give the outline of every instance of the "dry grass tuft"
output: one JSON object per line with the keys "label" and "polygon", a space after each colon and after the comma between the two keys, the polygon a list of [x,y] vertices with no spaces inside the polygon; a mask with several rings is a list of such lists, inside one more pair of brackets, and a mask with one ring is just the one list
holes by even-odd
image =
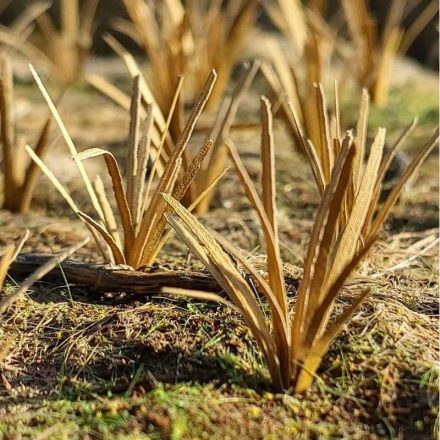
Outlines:
{"label": "dry grass tuft", "polygon": [[[93,40],[94,27],[94,20],[99,0],[87,0],[81,9],[79,0],[59,0],[59,24],[58,28],[49,15],[48,10],[51,6],[51,2],[38,1],[28,7],[12,26],[0,28],[0,41],[22,53],[35,64],[47,71],[51,79],[62,85],[70,84],[80,78],[84,64],[89,55]],[[39,32],[34,31],[36,26]]]}
{"label": "dry grass tuft", "polygon": [[117,20],[116,28],[129,36],[142,47],[150,62],[148,81],[155,93],[156,100],[164,113],[168,113],[172,98],[172,92],[175,86],[176,78],[181,75],[188,79],[185,89],[184,102],[192,102],[203,80],[211,69],[215,69],[219,76],[217,87],[210,99],[209,107],[214,109],[222,97],[229,82],[232,69],[242,55],[243,44],[254,28],[257,0],[218,1],[210,2],[194,1],[185,6],[182,0],[163,0],[159,1],[143,0],[123,0],[131,21]]}
{"label": "dry grass tuft", "polygon": [[[219,107],[209,135],[213,142],[212,148],[205,163],[200,171],[190,184],[188,190],[181,202],[187,207],[194,203],[218,174],[225,168],[227,155],[225,141],[229,136],[233,122],[235,118],[242,100],[250,87],[260,67],[259,62],[255,62],[250,65],[244,64],[241,68],[236,84],[231,94],[225,95]],[[170,109],[167,113],[163,112],[134,58],[112,37],[106,37],[107,41],[124,62],[130,75],[139,77],[141,96],[140,114],[145,116],[146,107],[151,105],[154,117],[151,140],[156,149],[163,143],[161,150],[165,158],[170,156],[181,133],[184,117],[183,101],[175,90]],[[90,74],[85,77],[91,85],[128,111],[130,107],[130,97],[99,75]],[[214,194],[211,190],[196,207],[196,211],[200,214],[207,213]],[[186,170],[190,162],[190,158],[186,150],[183,154],[182,170]],[[176,87],[180,92],[186,80],[180,77]],[[158,167],[157,174],[162,175],[162,167]],[[212,93],[217,89],[218,85],[217,81]]]}
{"label": "dry grass tuft", "polygon": [[[140,76],[134,77],[130,108],[130,118],[125,183],[118,163],[112,154],[104,149],[94,148],[78,154],[77,150],[62,121],[60,116],[36,72],[32,69],[33,75],[54,117],[68,146],[88,193],[96,215],[95,219],[81,211],[77,205],[53,173],[35,153],[27,146],[26,151],[51,181],[70,206],[85,223],[97,242],[106,261],[118,264],[126,264],[136,269],[152,264],[160,250],[169,236],[170,232],[165,233],[166,225],[165,217],[166,205],[160,194],[166,193],[181,201],[213,145],[213,141],[208,138],[184,169],[181,165],[186,158],[184,153],[197,122],[210,96],[217,76],[214,70],[210,73],[184,128],[175,146],[164,159],[162,152],[173,110],[178,99],[181,86],[181,81],[175,91],[174,104],[156,149],[152,144],[152,129],[154,122],[154,110],[152,105],[146,105],[144,118],[141,102],[142,97]],[[119,229],[112,206],[107,197],[103,182],[98,175],[93,186],[83,164],[84,160],[99,156],[104,158],[111,182],[121,227]],[[221,170],[188,207],[191,211],[215,185],[225,172]],[[146,181],[148,163],[149,159],[153,161]]]}
{"label": "dry grass tuft", "polygon": [[[181,238],[214,276],[235,305],[239,309],[254,335],[266,360],[273,383],[278,389],[304,392],[309,388],[325,353],[364,299],[371,291],[367,288],[356,293],[352,303],[330,321],[335,302],[345,282],[374,244],[381,228],[405,183],[436,144],[438,132],[431,138],[411,162],[383,204],[378,206],[381,183],[390,158],[384,153],[385,129],[380,128],[372,145],[366,164],[362,161],[365,143],[361,144],[348,133],[342,138],[330,138],[328,131],[322,130],[322,152],[312,162],[316,167],[323,186],[322,197],[314,222],[304,264],[304,271],[298,290],[295,310],[289,310],[281,263],[278,234],[275,183],[274,145],[270,104],[266,98],[261,99],[262,144],[262,194],[260,198],[234,146],[229,144],[231,158],[247,195],[257,214],[264,236],[267,254],[267,274],[266,279],[250,264],[239,250],[222,238],[209,232],[169,194],[162,195],[174,211],[174,216],[167,215],[167,219]],[[247,272],[269,304],[271,315],[268,323],[252,286],[243,275],[240,266]],[[364,126],[360,125],[357,136],[362,136]],[[362,111],[361,119],[367,115]]]}
{"label": "dry grass tuft", "polygon": [[288,2],[281,0],[264,2],[266,9],[273,22],[278,28],[289,44],[289,49],[293,54],[295,62],[289,61],[285,51],[275,39],[268,40],[268,49],[271,63],[262,65],[262,72],[269,86],[274,97],[274,114],[280,114],[286,123],[300,152],[305,153],[301,148],[297,132],[293,127],[291,113],[286,102],[291,103],[309,138],[315,142],[319,136],[319,127],[317,123],[314,84],[326,82],[328,75],[331,56],[341,45],[341,40],[337,40],[336,32],[323,19],[320,15],[308,9],[299,2]]}
{"label": "dry grass tuft", "polygon": [[43,37],[41,43],[36,45],[41,51],[45,53],[49,60],[51,65],[51,78],[55,78],[56,81],[63,84],[68,84],[77,80],[82,73],[83,66],[89,54],[93,39],[94,27],[94,19],[99,0],[90,0],[84,3],[81,9],[78,0],[60,0],[60,24],[58,29],[49,16],[47,12],[38,17],[36,21]]}
{"label": "dry grass tuft", "polygon": [[[14,212],[25,213],[29,210],[33,195],[39,175],[39,169],[36,164],[26,159],[25,152],[26,140],[15,132],[16,124],[14,106],[14,96],[13,73],[10,58],[3,52],[0,56],[0,122],[1,130],[0,139],[2,148],[3,188],[3,208]],[[34,152],[43,158],[50,148],[49,135],[51,124],[51,117],[48,117],[38,135]]]}
{"label": "dry grass tuft", "polygon": [[[407,1],[393,0],[390,4],[384,28],[380,31],[377,23],[365,0],[343,0],[342,4],[350,37],[353,44],[353,53],[348,62],[350,67],[349,71],[354,72],[356,80],[360,83],[362,87],[367,87],[375,104],[382,106],[387,104],[390,83],[392,64],[397,55],[404,55],[411,46],[418,35],[437,13],[439,9],[438,2],[430,1],[408,28],[404,30],[403,21],[413,8],[407,8]],[[418,7],[421,2],[415,1],[413,7]]]}

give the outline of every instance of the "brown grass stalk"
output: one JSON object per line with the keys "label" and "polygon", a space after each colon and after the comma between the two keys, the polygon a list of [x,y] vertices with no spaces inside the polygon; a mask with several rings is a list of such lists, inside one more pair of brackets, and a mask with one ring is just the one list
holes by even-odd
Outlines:
{"label": "brown grass stalk", "polygon": [[262,72],[272,92],[274,105],[274,113],[282,117],[287,124],[299,152],[306,154],[293,123],[287,103],[291,103],[307,137],[317,144],[321,133],[319,125],[319,115],[314,104],[315,96],[314,85],[325,81],[329,75],[328,66],[333,53],[342,46],[341,40],[337,39],[336,32],[323,19],[320,15],[304,6],[299,1],[267,0],[263,3],[274,24],[278,27],[289,44],[289,57],[274,38],[267,41],[270,63],[262,65]]}
{"label": "brown grass stalk", "polygon": [[[29,209],[39,175],[39,169],[33,162],[26,159],[25,150],[26,139],[16,133],[16,120],[14,112],[14,96],[13,73],[10,58],[4,53],[0,53],[0,124],[1,130],[0,139],[3,156],[3,208],[13,212],[26,213]],[[38,135],[34,151],[41,157],[45,157],[51,146],[49,139],[52,118],[48,117]]]}
{"label": "brown grass stalk", "polygon": [[81,76],[83,67],[91,48],[94,30],[94,20],[99,0],[91,0],[84,3],[81,9],[79,5],[79,0],[61,0],[60,5],[60,18],[58,30],[47,13],[44,14],[37,18],[37,23],[44,38],[40,48],[47,53],[52,65],[53,76],[61,83],[70,83],[75,81]]}
{"label": "brown grass stalk", "polygon": [[[322,182],[323,191],[308,244],[303,274],[297,293],[297,301],[293,310],[289,308],[284,284],[278,243],[277,216],[274,183],[274,159],[271,110],[267,100],[262,97],[262,194],[260,198],[233,144],[229,144],[230,156],[250,202],[256,212],[263,232],[267,255],[267,274],[263,277],[234,245],[203,227],[194,216],[168,194],[162,195],[174,212],[166,218],[194,255],[198,257],[219,283],[241,314],[255,337],[266,360],[274,386],[279,390],[305,392],[312,384],[322,359],[332,342],[341,332],[344,326],[370,292],[370,289],[358,289],[354,294],[352,304],[331,320],[335,303],[345,283],[374,244],[382,226],[404,185],[438,141],[438,132],[420,149],[383,204],[379,204],[378,191],[384,176],[383,171],[389,163],[389,154],[384,155],[385,129],[379,129],[371,148],[366,163],[358,160],[361,148],[357,140],[364,137],[358,132],[354,138],[347,132],[342,139],[329,137],[324,131],[322,138],[326,140],[322,148],[333,148],[334,160],[325,162],[330,172],[329,178]],[[243,276],[240,268],[249,274],[261,294],[268,302],[271,313],[267,323],[253,290]],[[326,124],[321,124],[321,129],[326,130]]]}

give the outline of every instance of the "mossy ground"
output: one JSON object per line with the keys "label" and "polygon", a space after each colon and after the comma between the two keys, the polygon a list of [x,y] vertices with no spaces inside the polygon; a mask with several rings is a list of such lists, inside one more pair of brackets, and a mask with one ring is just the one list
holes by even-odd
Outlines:
{"label": "mossy ground", "polygon": [[[0,439],[140,439],[333,438],[356,439],[395,438],[420,439],[434,436],[438,404],[438,308],[437,247],[429,247],[438,236],[438,154],[434,152],[420,170],[416,182],[405,191],[375,249],[343,292],[337,307],[349,301],[353,291],[368,283],[374,292],[332,346],[319,371],[319,376],[306,396],[274,395],[257,345],[237,314],[220,305],[160,297],[143,298],[89,291],[84,287],[64,284],[38,283],[24,298],[12,306],[0,323]],[[318,199],[308,168],[294,150],[281,124],[277,124],[276,132],[279,212],[283,260],[300,268]],[[2,244],[30,227],[32,234],[25,251],[58,251],[87,234],[46,180],[42,178],[32,214],[23,217],[0,212],[0,239]],[[109,145],[117,153],[122,151],[121,143],[126,135],[126,115],[87,87],[69,92],[61,107],[68,127],[80,148]],[[410,86],[393,88],[388,108],[372,111],[371,134],[378,125],[388,126],[390,139],[397,137],[400,127],[409,123],[412,116],[419,113],[421,124],[404,150],[410,156],[438,122],[436,82],[415,82]],[[221,184],[212,211],[202,220],[257,257],[261,253],[256,219],[238,188],[237,179],[230,173]],[[252,175],[258,176],[258,129],[232,133]],[[85,200],[84,190],[79,186],[64,146],[58,145],[52,158],[77,200]],[[185,265],[200,266],[176,240],[171,242],[161,256],[161,263],[177,267]],[[32,105],[33,112],[25,117],[24,129],[29,133],[44,120],[42,100],[25,85],[21,93]],[[96,258],[96,250],[92,244],[78,252],[75,258],[85,260]],[[355,103],[347,102],[347,121],[356,119]],[[291,279],[290,300],[295,301],[295,279]],[[10,279],[4,293],[14,288],[15,280]],[[252,108],[257,108],[258,95],[252,96]],[[254,111],[242,117],[247,120],[256,116]],[[91,171],[102,170],[98,160]]]}

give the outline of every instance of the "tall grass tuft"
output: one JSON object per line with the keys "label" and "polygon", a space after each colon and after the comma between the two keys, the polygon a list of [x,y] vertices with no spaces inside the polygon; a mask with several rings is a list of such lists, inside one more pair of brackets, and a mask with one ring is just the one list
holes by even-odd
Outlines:
{"label": "tall grass tuft", "polygon": [[243,45],[254,28],[257,0],[244,0],[203,2],[199,0],[193,1],[186,5],[182,0],[123,0],[129,17],[130,21],[117,20],[116,28],[131,37],[145,52],[150,63],[149,68],[148,81],[155,93],[155,98],[163,112],[167,113],[172,99],[172,92],[177,77],[181,75],[188,79],[185,89],[184,102],[192,102],[209,70],[214,69],[218,72],[219,77],[217,86],[210,99],[209,105],[210,109],[215,108],[225,92],[233,68],[242,56]]}
{"label": "tall grass tuft", "polygon": [[[380,127],[371,146],[367,161],[363,162],[361,146],[349,132],[340,137],[327,139],[323,131],[322,137],[327,149],[323,160],[331,174],[324,181],[322,196],[315,218],[308,246],[295,307],[289,306],[283,275],[279,246],[275,185],[275,166],[271,108],[267,99],[263,97],[261,103],[262,140],[261,145],[262,172],[261,176],[262,194],[258,194],[233,144],[229,144],[230,156],[250,202],[257,214],[263,233],[267,256],[267,274],[263,277],[233,244],[202,226],[194,216],[168,194],[162,194],[174,213],[165,217],[182,239],[213,275],[242,315],[253,334],[266,360],[272,383],[279,390],[303,393],[311,386],[322,359],[333,341],[341,332],[344,326],[370,292],[370,289],[359,289],[351,304],[336,316],[332,316],[335,303],[345,282],[375,243],[382,226],[404,185],[437,142],[438,132],[421,147],[384,202],[379,205],[380,187],[391,156],[384,153],[385,129]],[[254,289],[243,274],[242,270],[248,273],[261,295],[266,299],[270,308],[270,318],[266,318]]]}
{"label": "tall grass tuft", "polygon": [[89,0],[83,3],[83,7],[81,9],[79,0],[60,0],[60,11],[59,24],[58,28],[46,12],[39,16],[36,21],[43,36],[39,49],[49,58],[51,66],[51,77],[56,79],[59,83],[68,84],[78,80],[82,73],[84,64],[89,54],[93,42],[94,24],[94,20],[99,0]]}
{"label": "tall grass tuft", "polygon": [[397,0],[391,0],[384,27],[380,31],[378,24],[369,8],[367,0],[341,0],[349,34],[353,47],[352,55],[348,61],[350,67],[349,71],[353,72],[357,81],[364,87],[368,88],[374,103],[380,106],[387,105],[393,62],[397,55],[405,55],[418,35],[438,12],[439,8],[438,2],[433,1],[427,2],[427,4],[405,30],[403,22],[410,13],[420,5],[420,1],[413,2],[412,8],[407,8],[407,1]]}
{"label": "tall grass tuft", "polygon": [[[203,161],[212,148],[213,141],[208,138],[183,169],[182,164],[186,158],[184,154],[196,124],[210,96],[217,76],[214,70],[210,72],[190,114],[184,128],[173,149],[165,157],[162,153],[173,111],[179,96],[182,81],[176,86],[172,107],[156,148],[152,143],[154,120],[153,105],[147,105],[144,110],[141,104],[142,96],[140,75],[134,78],[131,98],[126,170],[124,178],[119,166],[111,152],[95,147],[79,154],[56,108],[36,72],[32,69],[33,75],[59,127],[81,176],[95,213],[93,217],[88,215],[81,210],[54,174],[29,147],[25,148],[30,156],[52,182],[70,206],[85,223],[94,236],[106,261],[113,263],[128,265],[136,269],[152,264],[169,235],[170,231],[165,231],[167,224],[165,218],[166,205],[160,194],[167,193],[180,200],[184,197],[190,185],[200,168]],[[113,194],[118,216],[118,221],[108,198],[102,179],[98,175],[93,185],[82,162],[93,157],[102,157],[105,161],[108,174],[111,181]],[[225,172],[221,169],[218,174],[212,178],[188,208],[192,211]]]}
{"label": "tall grass tuft", "polygon": [[[225,145],[225,141],[229,136],[233,122],[243,98],[250,87],[260,67],[259,61],[251,64],[245,63],[241,66],[236,83],[231,93],[226,93],[219,106],[209,136],[213,142],[213,146],[200,171],[191,183],[182,201],[185,206],[190,206],[206,188],[208,182],[226,166],[227,155]],[[141,104],[140,112],[144,115],[147,104],[152,106],[154,121],[152,128],[152,144],[157,148],[161,140],[161,133],[166,133],[163,143],[162,151],[165,157],[170,155],[183,129],[184,112],[182,99],[176,100],[175,90],[169,113],[164,113],[155,98],[153,93],[140,69],[132,55],[128,52],[112,37],[107,36],[106,40],[109,44],[126,64],[129,74],[140,78]],[[94,87],[120,106],[128,111],[130,107],[130,97],[103,77],[95,74],[88,74],[85,79]],[[206,213],[209,209],[214,194],[213,190],[205,196],[196,207],[196,211],[200,214]],[[186,150],[183,154],[182,167],[184,171],[191,160]],[[177,87],[182,88],[187,79],[180,77]],[[166,122],[168,114],[171,118],[168,124]],[[158,174],[161,175],[162,170],[158,168]],[[217,89],[217,83],[213,91]]]}
{"label": "tall grass tuft", "polygon": [[290,102],[297,116],[310,139],[315,142],[319,136],[319,129],[317,122],[314,85],[318,83],[325,83],[330,74],[330,63],[333,53],[342,46],[341,40],[337,38],[337,34],[331,26],[325,22],[321,15],[303,5],[300,1],[267,0],[263,3],[272,21],[282,33],[288,44],[290,59],[280,44],[276,39],[269,39],[267,43],[270,63],[263,64],[261,70],[271,90],[274,100],[274,115],[279,115],[284,119],[297,147],[301,153],[305,153],[301,148],[297,132],[293,127],[291,113],[288,107],[288,102]]}
{"label": "tall grass tuft", "polygon": [[59,0],[59,18],[55,23],[48,12],[53,2],[41,1],[29,2],[30,4],[12,25],[8,27],[0,26],[0,42],[22,53],[38,67],[44,69],[53,80],[63,86],[78,80],[82,74],[84,64],[89,55],[92,44],[95,27],[94,21],[99,0],[86,0],[81,8],[79,0]]}

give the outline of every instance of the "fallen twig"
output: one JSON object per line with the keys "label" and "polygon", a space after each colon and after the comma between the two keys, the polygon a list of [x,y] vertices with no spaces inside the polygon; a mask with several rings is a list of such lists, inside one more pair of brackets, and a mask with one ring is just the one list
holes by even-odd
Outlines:
{"label": "fallen twig", "polygon": [[[163,287],[188,288],[212,292],[221,290],[217,282],[207,273],[191,271],[180,271],[160,269],[156,271],[146,272],[116,268],[111,268],[107,265],[97,265],[67,260],[53,268],[43,279],[53,281],[62,281],[64,273],[69,283],[84,285],[100,291],[113,292],[123,292],[133,294],[150,295],[159,293]],[[26,276],[51,259],[51,255],[39,254],[20,254],[10,267],[10,273],[16,276]]]}

